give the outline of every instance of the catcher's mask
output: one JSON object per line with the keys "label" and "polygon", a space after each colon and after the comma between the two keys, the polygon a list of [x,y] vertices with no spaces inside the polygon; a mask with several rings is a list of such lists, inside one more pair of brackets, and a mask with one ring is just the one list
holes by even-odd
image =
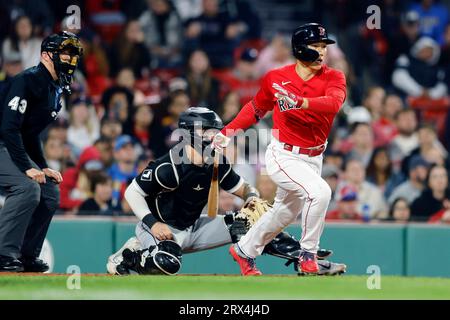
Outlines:
{"label": "catcher's mask", "polygon": [[224,127],[223,123],[219,116],[215,112],[208,108],[204,107],[190,107],[180,115],[178,124],[179,128],[188,129],[191,137],[191,146],[203,154],[205,150],[211,143],[213,136]]}
{"label": "catcher's mask", "polygon": [[[72,82],[74,73],[83,54],[83,49],[79,39],[75,34],[65,31],[63,31],[57,34],[53,34],[44,39],[41,45],[41,52],[52,52],[52,60],[54,64],[55,71],[58,77],[58,80],[61,87],[70,93],[70,89],[69,87]],[[68,55],[69,59],[63,59],[62,55]]]}

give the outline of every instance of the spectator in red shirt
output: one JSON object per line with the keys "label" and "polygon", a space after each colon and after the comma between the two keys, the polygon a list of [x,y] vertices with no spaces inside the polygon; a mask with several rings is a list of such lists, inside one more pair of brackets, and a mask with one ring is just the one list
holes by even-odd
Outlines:
{"label": "spectator in red shirt", "polygon": [[67,211],[72,212],[78,208],[84,200],[86,200],[90,195],[90,180],[93,174],[97,173],[103,169],[103,165],[101,161],[101,157],[99,151],[94,147],[87,147],[81,154],[76,167],[68,168],[63,174],[63,180],[60,186],[60,208]]}
{"label": "spectator in red shirt", "polygon": [[388,94],[385,99],[382,107],[381,116],[379,119],[372,122],[372,126],[374,134],[375,139],[374,143],[376,147],[385,146],[387,145],[394,139],[398,132],[395,123],[395,114],[404,108],[403,102],[399,96],[394,94]]}

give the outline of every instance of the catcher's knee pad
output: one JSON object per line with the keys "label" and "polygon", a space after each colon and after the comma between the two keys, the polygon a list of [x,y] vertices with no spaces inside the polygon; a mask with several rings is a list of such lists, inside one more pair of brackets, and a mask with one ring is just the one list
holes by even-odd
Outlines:
{"label": "catcher's knee pad", "polygon": [[138,274],[159,274],[174,275],[179,271],[181,267],[182,255],[182,251],[180,246],[175,242],[171,240],[160,241],[157,246],[153,246],[143,252],[142,253]]}

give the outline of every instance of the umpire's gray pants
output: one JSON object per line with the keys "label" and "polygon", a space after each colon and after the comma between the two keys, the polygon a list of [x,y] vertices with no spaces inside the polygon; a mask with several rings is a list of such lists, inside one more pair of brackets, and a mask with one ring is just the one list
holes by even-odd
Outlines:
{"label": "umpire's gray pants", "polygon": [[[169,227],[173,234],[174,238],[173,240],[181,247],[183,253],[195,252],[222,246],[232,242],[231,237],[223,216],[217,216],[216,218],[212,219],[205,215],[201,215],[194,225],[184,230],[180,230],[169,226]],[[150,232],[149,228],[140,221],[136,227],[136,235],[143,248],[147,248],[160,242]]]}
{"label": "umpire's gray pants", "polygon": [[[4,144],[0,141],[0,186],[6,191],[6,197],[4,205],[0,212],[0,255],[18,258],[22,256],[35,257],[39,255],[52,218],[59,205],[59,190],[55,183],[49,180],[44,184],[40,184],[27,177],[25,173],[21,172],[13,162]],[[39,167],[32,161],[34,168]]]}

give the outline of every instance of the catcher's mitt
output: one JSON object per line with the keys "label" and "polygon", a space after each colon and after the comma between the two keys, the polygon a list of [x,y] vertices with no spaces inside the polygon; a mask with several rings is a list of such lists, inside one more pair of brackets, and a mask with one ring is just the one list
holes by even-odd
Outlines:
{"label": "catcher's mitt", "polygon": [[272,206],[268,201],[258,198],[256,198],[246,206],[240,209],[240,210],[235,216],[235,220],[243,220],[245,223],[248,229],[256,223],[262,215],[266,213]]}

